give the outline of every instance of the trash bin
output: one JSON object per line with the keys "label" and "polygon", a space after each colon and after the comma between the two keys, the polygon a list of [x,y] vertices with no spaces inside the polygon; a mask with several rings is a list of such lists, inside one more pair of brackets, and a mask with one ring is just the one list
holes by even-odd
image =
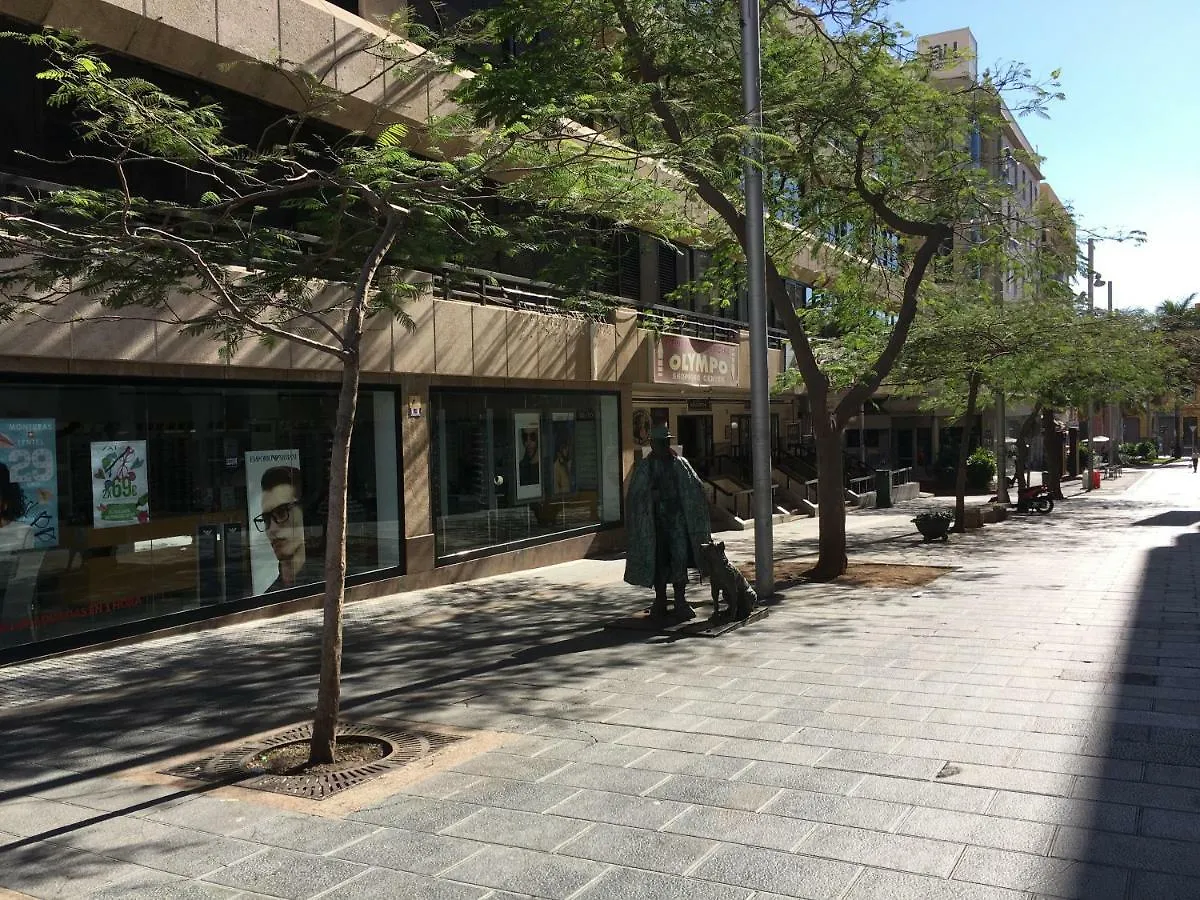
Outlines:
{"label": "trash bin", "polygon": [[875,506],[878,508],[891,508],[893,505],[892,501],[891,482],[891,471],[887,469],[877,469],[875,472],[875,489],[876,495]]}
{"label": "trash bin", "polygon": [[1091,482],[1091,486],[1093,490],[1101,488],[1101,472],[1098,470],[1093,470],[1091,474],[1092,481]]}

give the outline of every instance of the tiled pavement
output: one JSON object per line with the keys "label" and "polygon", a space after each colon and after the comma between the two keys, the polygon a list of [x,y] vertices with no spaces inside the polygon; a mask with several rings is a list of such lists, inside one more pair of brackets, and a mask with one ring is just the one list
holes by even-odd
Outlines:
{"label": "tiled pavement", "polygon": [[[1192,898],[1200,896],[1200,626],[1197,613],[1200,477],[1179,466],[1067,501],[1049,517],[1020,517],[938,545],[919,545],[905,509],[851,515],[854,559],[950,565],[957,569],[921,589],[809,586],[790,589],[764,622],[716,640],[658,641],[597,627],[645,598],[620,583],[620,561],[589,561],[349,607],[345,715],[486,730],[500,736],[493,750],[465,755],[392,793],[337,813],[284,810],[264,796],[135,777],[161,761],[305,718],[314,688],[316,616],[308,614],[0,669],[0,886],[37,897],[622,898],[878,898]],[[779,555],[812,553],[813,522],[777,529]],[[726,536],[734,553],[749,553],[753,535]]]}

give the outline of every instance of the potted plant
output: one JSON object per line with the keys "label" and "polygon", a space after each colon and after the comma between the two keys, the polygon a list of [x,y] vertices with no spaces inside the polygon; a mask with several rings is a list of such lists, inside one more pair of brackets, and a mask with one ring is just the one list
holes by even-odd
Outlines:
{"label": "potted plant", "polygon": [[968,458],[966,466],[967,470],[967,486],[973,492],[983,492],[988,490],[997,472],[997,466],[994,454],[986,448],[980,447],[974,450]]}
{"label": "potted plant", "polygon": [[928,510],[918,513],[913,520],[926,542],[938,539],[947,540],[949,530],[954,518],[953,513],[945,510]]}

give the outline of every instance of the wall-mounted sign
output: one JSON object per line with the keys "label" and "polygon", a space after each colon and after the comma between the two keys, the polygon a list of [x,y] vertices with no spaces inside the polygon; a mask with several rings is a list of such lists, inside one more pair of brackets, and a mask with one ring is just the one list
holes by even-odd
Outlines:
{"label": "wall-mounted sign", "polygon": [[150,514],[146,459],[146,441],[127,441],[94,442],[90,445],[93,503],[93,522],[95,529],[148,523]]}
{"label": "wall-mounted sign", "polygon": [[423,414],[423,405],[421,397],[417,395],[411,395],[408,399],[408,418],[421,418]]}
{"label": "wall-mounted sign", "polygon": [[712,411],[712,401],[708,398],[703,399],[688,399],[687,404],[688,411]]}
{"label": "wall-mounted sign", "polygon": [[652,343],[651,379],[653,383],[660,383],[715,387],[739,387],[738,346],[675,335],[661,335]]}

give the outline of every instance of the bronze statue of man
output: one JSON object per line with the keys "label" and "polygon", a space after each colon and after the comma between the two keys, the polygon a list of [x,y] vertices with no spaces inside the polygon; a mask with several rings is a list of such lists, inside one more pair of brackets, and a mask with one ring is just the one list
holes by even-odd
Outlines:
{"label": "bronze statue of man", "polygon": [[664,424],[651,429],[651,453],[638,463],[630,480],[626,509],[627,556],[625,582],[656,589],[651,615],[659,619],[668,616],[667,583],[673,585],[673,614],[683,620],[695,615],[686,598],[688,567],[701,567],[700,545],[711,540],[708,505],[700,478],[686,460],[676,454],[671,447],[672,435]]}

